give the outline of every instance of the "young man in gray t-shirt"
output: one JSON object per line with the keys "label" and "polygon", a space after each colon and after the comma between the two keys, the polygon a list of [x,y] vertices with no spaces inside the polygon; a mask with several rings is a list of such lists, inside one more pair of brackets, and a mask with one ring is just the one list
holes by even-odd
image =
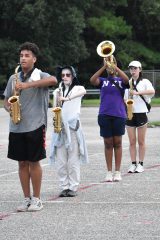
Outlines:
{"label": "young man in gray t-shirt", "polygon": [[[40,198],[40,194],[42,175],[42,169],[40,164],[40,160],[46,158],[45,141],[45,135],[47,123],[48,95],[48,87],[57,84],[57,79],[54,77],[34,67],[39,51],[39,49],[35,43],[26,42],[21,45],[19,50],[21,71],[19,73],[17,67],[15,73],[15,74],[10,77],[4,92],[5,99],[4,102],[4,107],[11,115],[9,130],[9,136],[8,157],[19,162],[19,176],[25,199],[22,205],[17,208],[17,211],[37,211],[43,208],[42,202]],[[30,183],[32,183],[33,191],[33,195],[31,194]]]}

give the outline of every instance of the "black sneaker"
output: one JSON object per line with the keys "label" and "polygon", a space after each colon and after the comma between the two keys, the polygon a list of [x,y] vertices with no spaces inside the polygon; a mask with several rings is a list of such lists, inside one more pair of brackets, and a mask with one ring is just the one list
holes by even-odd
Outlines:
{"label": "black sneaker", "polygon": [[69,190],[67,194],[67,197],[73,197],[77,196],[77,192],[72,190]]}
{"label": "black sneaker", "polygon": [[68,193],[69,189],[66,189],[62,191],[59,195],[59,197],[67,197],[68,195]]}

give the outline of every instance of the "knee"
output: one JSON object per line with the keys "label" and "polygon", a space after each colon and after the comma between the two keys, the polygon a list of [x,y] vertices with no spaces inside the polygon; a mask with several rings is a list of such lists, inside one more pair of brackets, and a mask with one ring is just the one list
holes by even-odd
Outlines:
{"label": "knee", "polygon": [[19,164],[19,168],[20,170],[27,169],[29,167],[29,163],[26,161],[20,161]]}
{"label": "knee", "polygon": [[41,166],[39,162],[30,162],[29,165],[31,169],[41,168]]}
{"label": "knee", "polygon": [[132,147],[136,146],[136,141],[133,139],[134,140],[130,140],[130,147]]}
{"label": "knee", "polygon": [[115,143],[114,145],[114,149],[118,149],[122,147],[122,143],[120,141],[119,143]]}
{"label": "knee", "polygon": [[113,149],[113,143],[107,143],[105,142],[104,144],[106,149]]}
{"label": "knee", "polygon": [[143,141],[139,141],[138,143],[139,147],[145,147],[145,142]]}

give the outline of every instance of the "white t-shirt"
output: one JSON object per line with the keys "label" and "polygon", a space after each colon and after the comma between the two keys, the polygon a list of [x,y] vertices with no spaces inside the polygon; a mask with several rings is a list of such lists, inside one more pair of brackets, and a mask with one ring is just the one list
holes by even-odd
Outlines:
{"label": "white t-shirt", "polygon": [[[72,99],[72,96],[78,94],[78,92],[81,92],[84,87],[79,85],[75,86],[74,86],[69,93],[68,96],[71,97],[71,101],[66,101],[63,103],[62,110],[62,120],[63,122],[68,121],[72,119],[79,118],[81,105],[81,100],[83,96],[76,97]],[[56,95],[58,91],[58,89],[56,89],[53,94],[54,94],[54,107],[56,104]]]}
{"label": "white t-shirt", "polygon": [[[137,95],[133,95],[133,98],[132,98],[134,102],[133,105],[133,113],[142,113],[146,112],[147,114],[148,110],[144,101],[141,97]],[[136,87],[138,91],[153,90],[154,90],[154,89],[151,82],[147,79],[143,79],[141,80],[140,80]],[[144,99],[145,97],[146,102],[150,103],[151,102],[151,98],[155,95],[153,94],[149,94],[151,95],[143,95]],[[128,99],[132,97],[129,96],[129,92],[128,88],[125,92],[125,96],[124,97],[126,101]],[[130,78],[129,82],[133,81]],[[136,85],[136,80],[135,83]]]}

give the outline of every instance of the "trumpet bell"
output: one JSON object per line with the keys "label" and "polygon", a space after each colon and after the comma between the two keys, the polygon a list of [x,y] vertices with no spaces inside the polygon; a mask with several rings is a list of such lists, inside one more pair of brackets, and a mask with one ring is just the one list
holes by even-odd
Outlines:
{"label": "trumpet bell", "polygon": [[102,42],[97,46],[97,51],[98,55],[104,58],[111,56],[115,50],[115,46],[113,42],[107,40]]}

